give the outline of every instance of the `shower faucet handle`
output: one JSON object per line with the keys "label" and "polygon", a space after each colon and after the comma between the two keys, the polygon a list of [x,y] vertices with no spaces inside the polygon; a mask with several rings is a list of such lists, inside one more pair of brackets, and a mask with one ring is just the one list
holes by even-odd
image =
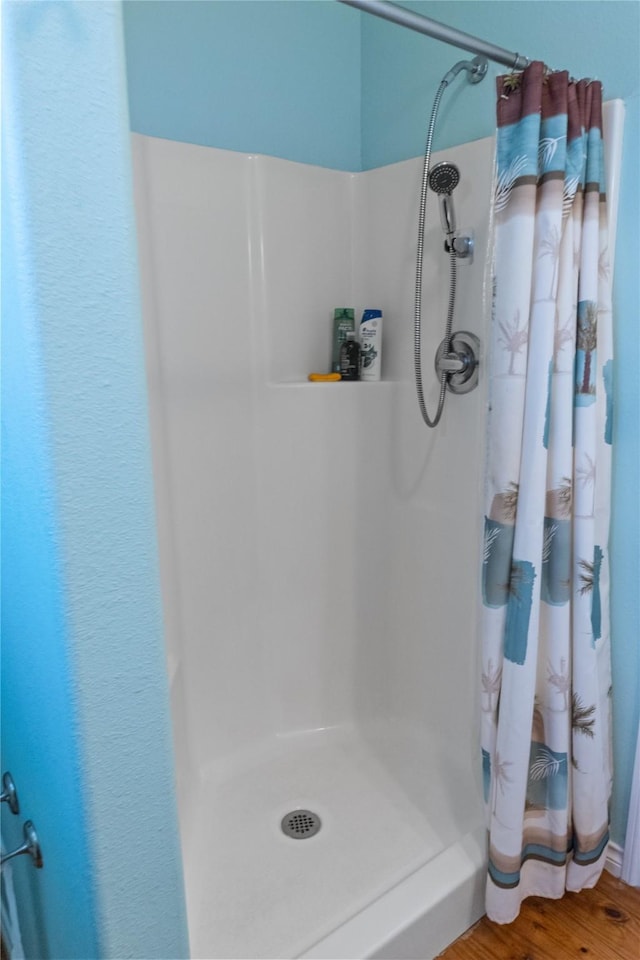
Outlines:
{"label": "shower faucet handle", "polygon": [[438,358],[436,370],[440,374],[445,373],[449,374],[460,373],[464,372],[467,368],[469,364],[469,360],[465,357],[456,353],[445,353]]}
{"label": "shower faucet handle", "polygon": [[458,331],[451,334],[451,338],[445,338],[440,344],[437,351],[435,361],[435,367],[438,378],[446,376],[447,389],[456,394],[467,393],[477,385],[478,377],[480,342],[476,335],[467,331]]}

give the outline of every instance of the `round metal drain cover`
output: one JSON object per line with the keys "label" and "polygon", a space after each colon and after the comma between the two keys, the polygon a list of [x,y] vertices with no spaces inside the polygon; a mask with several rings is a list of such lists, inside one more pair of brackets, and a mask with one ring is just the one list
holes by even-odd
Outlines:
{"label": "round metal drain cover", "polygon": [[310,810],[302,809],[297,809],[286,814],[282,819],[281,824],[281,828],[284,834],[295,839],[306,839],[317,834],[321,827],[321,820],[319,816]]}

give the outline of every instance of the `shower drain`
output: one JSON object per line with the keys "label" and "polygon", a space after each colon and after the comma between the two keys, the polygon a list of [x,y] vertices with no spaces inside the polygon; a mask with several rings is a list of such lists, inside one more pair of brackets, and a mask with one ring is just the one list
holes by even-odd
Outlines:
{"label": "shower drain", "polygon": [[321,827],[321,820],[319,816],[310,810],[302,809],[297,809],[288,813],[282,818],[281,825],[281,829],[285,835],[295,839],[306,839],[317,834]]}

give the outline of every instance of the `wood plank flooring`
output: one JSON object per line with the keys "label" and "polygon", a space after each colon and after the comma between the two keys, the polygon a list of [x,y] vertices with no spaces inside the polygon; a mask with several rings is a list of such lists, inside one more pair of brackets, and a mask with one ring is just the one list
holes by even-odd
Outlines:
{"label": "wood plank flooring", "polygon": [[605,871],[596,887],[577,894],[569,893],[557,901],[534,897],[524,901],[519,917],[511,925],[498,925],[484,918],[452,944],[440,956],[440,960],[575,960],[640,960],[640,889],[628,886]]}

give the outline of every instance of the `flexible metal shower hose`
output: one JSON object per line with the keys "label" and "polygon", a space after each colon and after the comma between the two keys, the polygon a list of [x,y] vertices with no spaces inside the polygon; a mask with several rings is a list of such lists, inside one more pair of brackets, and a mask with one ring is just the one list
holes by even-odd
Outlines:
{"label": "flexible metal shower hose", "polygon": [[[443,371],[440,377],[440,392],[435,416],[431,419],[426,409],[422,381],[421,346],[421,315],[424,235],[429,171],[434,130],[441,97],[448,83],[443,79],[438,88],[434,101],[428,128],[425,150],[420,200],[416,268],[415,304],[414,311],[414,363],[417,397],[423,419],[428,427],[433,428],[439,423],[443,410],[447,384],[447,373]],[[450,288],[445,337],[447,355],[450,351],[450,344],[454,311],[457,276],[456,254],[451,243],[450,254]]]}

